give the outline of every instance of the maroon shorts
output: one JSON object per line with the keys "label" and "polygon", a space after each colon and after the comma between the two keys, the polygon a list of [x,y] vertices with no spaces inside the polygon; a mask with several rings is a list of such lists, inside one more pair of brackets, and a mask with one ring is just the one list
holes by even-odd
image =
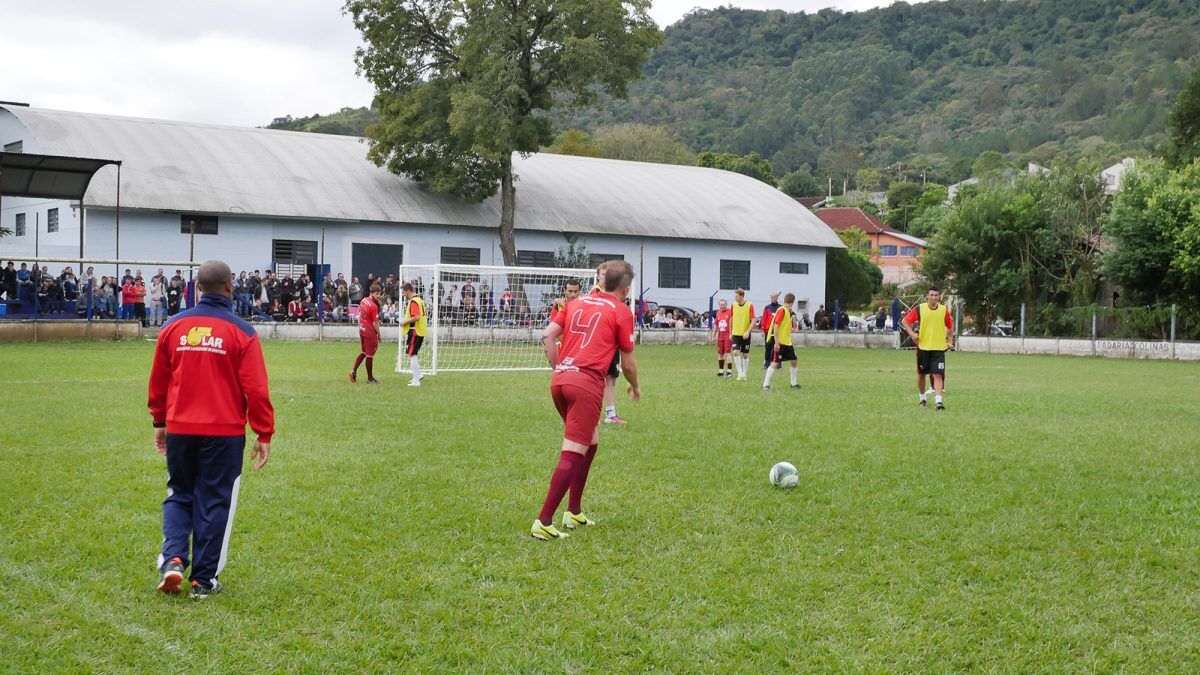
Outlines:
{"label": "maroon shorts", "polygon": [[717,341],[717,348],[718,354],[727,354],[732,352],[732,339],[730,335],[725,335],[723,336],[718,336]]}
{"label": "maroon shorts", "polygon": [[564,422],[564,439],[583,445],[590,445],[601,419],[604,385],[601,380],[598,386],[585,382],[569,382],[552,384],[551,389],[552,398],[558,411]]}
{"label": "maroon shorts", "polygon": [[360,338],[361,350],[363,354],[369,357],[373,357],[375,355],[379,345],[379,338],[378,334],[369,334],[360,332]]}

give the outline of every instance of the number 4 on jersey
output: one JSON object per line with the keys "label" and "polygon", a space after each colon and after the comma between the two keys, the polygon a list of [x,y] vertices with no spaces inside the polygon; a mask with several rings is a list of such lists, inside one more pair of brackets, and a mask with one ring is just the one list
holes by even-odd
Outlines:
{"label": "number 4 on jersey", "polygon": [[594,312],[589,316],[586,324],[580,322],[584,313],[582,309],[576,309],[572,314],[568,328],[571,333],[583,336],[582,337],[580,348],[586,348],[590,341],[595,330],[599,324],[601,316],[599,312]]}

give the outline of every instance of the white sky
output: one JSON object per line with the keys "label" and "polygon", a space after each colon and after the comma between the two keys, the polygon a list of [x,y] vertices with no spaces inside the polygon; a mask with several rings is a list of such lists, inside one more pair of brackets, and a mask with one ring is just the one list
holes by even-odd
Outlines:
{"label": "white sky", "polygon": [[[368,105],[373,93],[369,84],[356,76],[352,53],[360,40],[348,17],[341,15],[341,0],[206,0],[184,4],[159,0],[40,0],[0,0],[0,100],[24,102],[47,108],[250,126],[263,126],[277,116],[334,112],[341,107]],[[852,11],[892,4],[890,0],[655,0],[651,15],[664,27],[696,7],[736,6],[810,12],[829,6]]]}

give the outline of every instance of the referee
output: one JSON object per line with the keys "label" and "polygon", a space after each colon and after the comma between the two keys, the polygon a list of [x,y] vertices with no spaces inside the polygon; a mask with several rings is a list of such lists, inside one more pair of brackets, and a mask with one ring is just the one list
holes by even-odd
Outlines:
{"label": "referee", "polygon": [[163,543],[158,562],[160,592],[175,594],[182,590],[184,571],[191,566],[189,595],[200,600],[222,590],[217,578],[225,564],[242,469],[247,420],[257,436],[251,456],[256,471],[267,463],[274,426],[274,414],[261,347],[253,327],[233,313],[233,274],[226,263],[214,260],[202,263],[197,275],[197,287],[202,296],[194,307],[171,318],[159,333],[149,384],[149,409],[154,423],[156,452],[166,455],[168,473],[167,496],[163,503]]}

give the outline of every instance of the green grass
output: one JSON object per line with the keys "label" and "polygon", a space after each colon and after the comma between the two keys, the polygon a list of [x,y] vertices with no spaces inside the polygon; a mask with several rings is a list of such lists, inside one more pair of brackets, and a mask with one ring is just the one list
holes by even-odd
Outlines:
{"label": "green grass", "polygon": [[[802,350],[802,392],[761,392],[758,384],[716,380],[711,347],[641,348],[644,401],[620,409],[632,422],[624,429],[605,428],[585,506],[599,526],[563,542],[537,543],[526,534],[556,459],[560,428],[542,373],[445,374],[416,391],[386,369],[382,388],[345,382],[354,344],[266,344],[279,426],[269,466],[244,478],[223,595],[201,604],[152,592],[166,471],[154,451],[145,400],[150,344],[78,344],[1,346],[0,499],[0,671],[448,671],[1086,670],[1195,671],[1200,663],[1200,368],[1198,364],[956,354],[949,357],[948,412],[916,410],[910,352]],[[797,465],[802,484],[789,492],[769,487],[767,469],[781,459]]]}

